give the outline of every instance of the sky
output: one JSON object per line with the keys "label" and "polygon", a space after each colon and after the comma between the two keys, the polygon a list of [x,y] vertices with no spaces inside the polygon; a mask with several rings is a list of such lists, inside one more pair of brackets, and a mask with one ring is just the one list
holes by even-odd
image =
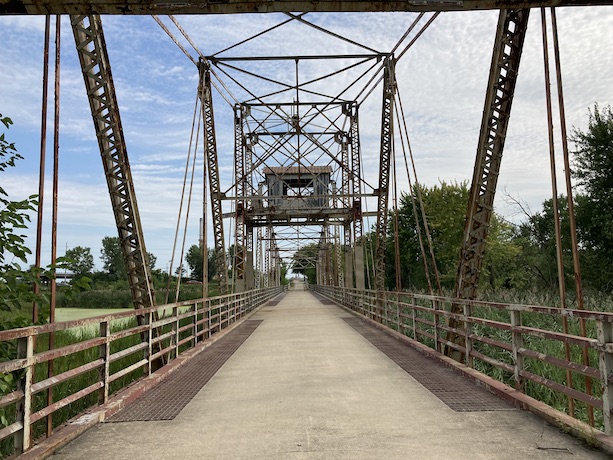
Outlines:
{"label": "sky", "polygon": [[[166,269],[171,257],[198,80],[198,70],[151,17],[103,16],[103,24],[147,249],[157,257],[157,268]],[[498,11],[441,13],[397,64],[396,73],[419,180],[426,186],[471,179],[482,114]],[[90,247],[98,269],[103,268],[99,257],[102,237],[117,235],[68,16],[61,19],[61,78],[58,255],[75,246]],[[532,10],[498,185],[495,211],[515,223],[523,219],[508,197],[523,201],[533,213],[540,210],[542,201],[551,197],[540,10]],[[25,158],[2,175],[0,181],[13,200],[37,193],[40,143],[44,17],[2,16],[0,26],[0,112],[15,122],[5,135]],[[613,104],[613,6],[557,8],[568,129],[586,129],[590,107]],[[412,13],[308,14],[303,18],[383,53],[391,50],[417,15]],[[283,14],[260,15],[180,16],[176,17],[203,54],[209,56],[287,19]],[[245,56],[364,53],[359,48],[294,22],[223,54]],[[380,85],[360,108],[360,128],[366,181],[377,182],[381,95]],[[222,188],[228,188],[232,179],[233,121],[231,107],[216,93],[214,99]],[[49,99],[43,263],[49,262],[50,244],[53,84],[49,82]],[[202,190],[201,168],[197,168],[190,220],[187,227],[186,248],[197,243]],[[253,71],[291,82],[294,70],[267,61],[250,64]],[[302,78],[330,72],[334,64],[318,61],[303,64]],[[559,190],[564,190],[559,129],[555,131]],[[249,77],[244,83],[255,91],[266,91],[266,84]],[[330,91],[343,87],[349,77],[343,75],[329,85]],[[29,246],[34,249],[35,216],[27,233]],[[241,92],[228,77],[222,78],[235,95]],[[399,174],[398,189],[407,190],[407,178]],[[367,206],[375,211],[373,200]]]}

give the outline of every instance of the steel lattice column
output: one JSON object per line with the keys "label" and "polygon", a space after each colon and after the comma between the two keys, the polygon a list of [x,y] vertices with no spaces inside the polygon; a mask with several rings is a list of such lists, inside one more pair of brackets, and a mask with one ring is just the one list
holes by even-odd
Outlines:
{"label": "steel lattice column", "polygon": [[528,22],[529,10],[502,10],[500,14],[491,67],[480,135],[469,200],[460,261],[456,283],[456,296],[467,299],[475,298],[493,207],[496,188],[518,72],[522,50]]}
{"label": "steel lattice column", "polygon": [[106,177],[128,279],[135,308],[146,308],[155,304],[148,260],[126,148],[121,123],[100,17],[96,15],[71,16],[71,22],[80,63],[82,70]]}
{"label": "steel lattice column", "polygon": [[[365,289],[364,274],[364,251],[362,235],[363,235],[363,228],[361,198],[361,156],[359,130],[358,104],[354,103],[350,108],[350,131],[351,153],[352,182],[353,200],[353,256],[350,257],[352,264],[351,271],[355,270],[355,285],[356,289]],[[353,287],[353,282],[347,287]]]}
{"label": "steel lattice column", "polygon": [[388,209],[389,191],[389,180],[390,160],[393,153],[393,108],[395,89],[395,77],[394,58],[387,59],[384,71],[384,79],[382,113],[380,160],[376,233],[375,270],[375,289],[379,291],[385,291],[385,263]]}
{"label": "steel lattice column", "polygon": [[[252,159],[253,153],[253,148],[255,136],[250,136],[249,141],[245,140],[245,155],[244,159],[245,171],[245,179],[243,183],[244,209],[245,215],[247,210],[253,206],[252,197],[254,192],[253,181],[253,163]],[[252,224],[245,219],[246,233],[245,252],[245,269],[246,289],[249,290],[255,288],[254,271],[254,230]],[[243,115],[243,119],[247,118]]]}
{"label": "steel lattice column", "polygon": [[227,294],[227,269],[224,238],[223,223],[223,219],[216,140],[214,121],[213,105],[211,85],[210,68],[206,61],[201,60],[199,63],[200,79],[200,85],[199,96],[201,100],[204,121],[205,137],[205,153],[208,170],[213,226],[215,249],[216,269],[219,282],[219,286],[220,294]]}
{"label": "steel lattice column", "polygon": [[[480,272],[485,251],[486,241],[492,214],[496,187],[508,125],[523,45],[529,18],[529,9],[523,10],[502,10],[500,13],[492,59],[481,128],[468,206],[458,271],[456,281],[456,297],[467,299],[475,299]],[[447,346],[444,353],[461,361],[463,355]],[[462,339],[457,334],[449,333],[448,342],[457,343]],[[455,304],[451,308],[452,313],[464,313],[464,306]],[[449,322],[450,327],[457,328],[463,326],[452,318]],[[467,360],[472,359],[469,353]]]}
{"label": "steel lattice column", "polygon": [[272,286],[271,281],[271,272],[272,268],[270,258],[271,260],[272,244],[272,235],[273,233],[271,224],[266,227],[265,239],[264,262],[264,287],[267,288]]}
{"label": "steel lattice column", "polygon": [[257,270],[255,280],[255,289],[263,288],[264,283],[262,281],[262,277],[264,272],[263,267],[263,249],[262,244],[263,246],[262,235],[262,228],[258,226],[256,235],[257,239],[257,245],[256,264]]}
{"label": "steel lattice column", "polygon": [[235,221],[235,244],[234,248],[235,292],[241,292],[245,290],[246,284],[245,261],[246,257],[245,250],[245,203],[244,199],[245,195],[245,149],[246,145],[245,136],[243,130],[243,114],[240,106],[238,104],[234,109],[235,133],[235,149],[234,153],[235,173],[236,208]]}

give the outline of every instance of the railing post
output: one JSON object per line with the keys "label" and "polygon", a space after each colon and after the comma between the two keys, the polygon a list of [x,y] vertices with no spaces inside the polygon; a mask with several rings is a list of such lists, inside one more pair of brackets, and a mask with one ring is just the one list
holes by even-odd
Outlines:
{"label": "railing post", "polygon": [[176,304],[173,308],[173,316],[176,317],[172,327],[173,331],[174,343],[174,359],[178,358],[179,352],[179,331],[180,327],[179,320],[179,310]]}
{"label": "railing post", "polygon": [[384,319],[385,320],[385,324],[389,329],[389,310],[388,305],[390,294],[386,290],[384,293],[383,299],[383,303],[384,311],[383,309],[384,316],[385,317],[380,320],[382,324]]}
{"label": "railing post", "polygon": [[99,346],[99,357],[103,360],[104,364],[100,369],[100,374],[99,376],[100,380],[103,384],[99,391],[99,398],[98,403],[103,404],[107,402],[109,393],[110,351],[110,325],[108,321],[104,321],[99,324],[99,336],[105,338],[105,343]]}
{"label": "railing post", "polygon": [[194,314],[193,317],[193,330],[192,335],[193,333],[192,347],[195,347],[197,343],[198,339],[198,305],[199,303],[197,301],[193,303]]}
{"label": "railing post", "polygon": [[412,331],[413,339],[417,341],[419,341],[418,337],[416,317],[415,300],[415,296],[411,294],[411,311],[412,327]]}
{"label": "railing post", "polygon": [[521,375],[524,369],[524,365],[523,356],[520,351],[523,346],[523,338],[522,333],[516,330],[516,328],[522,326],[521,315],[521,311],[517,310],[511,310],[512,340],[512,344],[514,364],[514,376],[516,389],[522,392],[525,392],[525,383],[524,379]]}
{"label": "railing post", "polygon": [[441,350],[439,338],[439,334],[438,313],[438,302],[436,299],[432,299],[433,322],[434,324],[434,342],[435,340],[434,348],[437,352]]}
{"label": "railing post", "polygon": [[207,330],[206,335],[206,339],[208,339],[212,336],[211,329],[211,305],[210,300],[206,299],[204,303],[204,313],[206,316],[206,324]]}
{"label": "railing post", "polygon": [[[34,364],[27,364],[24,375],[17,383],[17,390],[22,391],[24,396],[17,404],[17,408],[16,420],[21,422],[23,427],[15,436],[14,441],[16,451],[22,453],[26,451],[30,448],[31,438],[31,429],[30,422],[32,395],[31,390]],[[30,334],[29,336],[19,339],[17,345],[17,358],[21,359],[26,358],[29,362],[33,356],[34,350],[34,337]]]}
{"label": "railing post", "polygon": [[[472,355],[473,346],[472,331],[472,323],[469,319],[472,315],[472,306],[468,303],[463,304],[463,309],[464,321],[463,321],[465,332],[465,362],[468,367],[473,368],[474,366],[474,361]],[[459,320],[454,322],[452,318],[449,322],[451,324],[460,324]],[[515,342],[515,335],[513,339]]]}
{"label": "railing post", "polygon": [[597,337],[600,345],[599,358],[599,364],[603,393],[602,392],[604,427],[604,433],[609,436],[613,434],[612,418],[613,402],[613,384],[610,379],[613,373],[613,355],[606,349],[607,345],[613,343],[613,323],[602,321],[597,321]]}
{"label": "railing post", "polygon": [[400,295],[397,295],[396,300],[396,321],[397,331],[399,332],[401,331],[400,322],[401,320],[400,315],[400,311],[399,307],[400,303]]}
{"label": "railing post", "polygon": [[148,340],[147,357],[148,362],[147,367],[147,375],[151,375],[152,371],[152,367],[153,333],[153,312],[149,311],[147,314],[146,319],[148,325],[147,340]]}

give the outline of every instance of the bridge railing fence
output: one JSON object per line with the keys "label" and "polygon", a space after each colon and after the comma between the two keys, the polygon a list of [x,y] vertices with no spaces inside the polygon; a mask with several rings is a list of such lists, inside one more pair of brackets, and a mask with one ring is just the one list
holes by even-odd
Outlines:
{"label": "bridge railing fence", "polygon": [[[382,324],[441,353],[447,348],[466,365],[515,388],[542,402],[588,423],[588,406],[593,408],[595,416],[594,426],[608,435],[612,434],[611,414],[613,409],[613,313],[596,311],[565,309],[542,306],[476,301],[403,292],[381,292],[315,285],[314,290],[363,316]],[[587,337],[580,335],[579,317],[586,321]],[[462,314],[451,313],[451,305],[461,305]],[[587,349],[589,365],[583,364],[583,349]],[[568,322],[569,332],[564,334],[562,324]],[[571,384],[567,386],[567,374]],[[574,415],[570,409],[574,405]]]}
{"label": "bridge railing fence", "polygon": [[[78,320],[0,331],[0,344],[2,355],[13,358],[0,362],[0,458],[27,451],[36,439],[52,433],[54,429],[94,406],[107,402],[111,395],[127,385],[154,372],[156,368],[177,358],[183,352],[231,325],[284,290],[282,286],[202,299],[194,300]],[[50,350],[49,341],[51,336],[56,344]],[[48,399],[46,392],[52,392],[53,397]],[[49,376],[50,363],[53,371]]]}

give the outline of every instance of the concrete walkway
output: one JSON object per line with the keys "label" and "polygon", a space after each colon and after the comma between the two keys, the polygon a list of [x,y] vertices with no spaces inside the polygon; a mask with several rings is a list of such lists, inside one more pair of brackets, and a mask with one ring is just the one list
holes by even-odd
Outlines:
{"label": "concrete walkway", "polygon": [[563,434],[526,412],[515,410],[488,412],[454,412],[347,324],[341,317],[350,315],[337,307],[323,305],[309,291],[292,291],[276,306],[264,307],[252,318],[264,321],[220,370],[173,421],[107,423],[97,426],[57,453],[57,459],[181,459],[546,459],[605,459],[606,455],[585,448],[575,439]]}

